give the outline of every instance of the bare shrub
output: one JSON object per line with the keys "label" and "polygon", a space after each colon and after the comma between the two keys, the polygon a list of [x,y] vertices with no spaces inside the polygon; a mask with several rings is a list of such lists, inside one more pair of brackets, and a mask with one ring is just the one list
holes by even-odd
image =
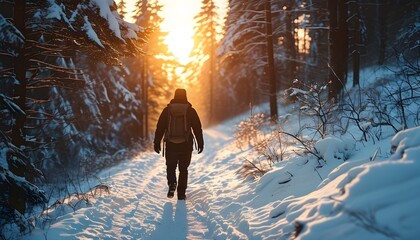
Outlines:
{"label": "bare shrub", "polygon": [[[404,33],[401,40],[395,49],[395,60],[396,65],[392,67],[386,67],[378,70],[390,70],[393,74],[377,81],[367,89],[360,89],[354,88],[350,93],[346,91],[342,105],[342,117],[354,123],[363,134],[363,140],[367,142],[369,136],[373,141],[382,139],[385,127],[391,128],[395,133],[399,131],[411,127],[420,125],[420,63],[418,54],[413,54],[413,49],[419,49],[420,46],[416,40],[415,35]],[[408,48],[407,42],[412,42],[414,45]]]}
{"label": "bare shrub", "polygon": [[[383,79],[378,81],[368,89],[362,90],[356,90],[346,95],[341,106],[341,119],[345,119],[350,122],[355,124],[362,133],[362,139],[366,142],[370,139],[374,141],[383,139],[384,127],[391,128],[396,134],[398,131],[414,126],[409,126],[409,123],[414,123],[414,125],[419,125],[420,115],[420,104],[418,100],[420,97],[420,81],[403,73],[396,73],[394,77],[397,79]],[[359,95],[359,101],[352,100]]]}
{"label": "bare shrub", "polygon": [[242,166],[239,170],[239,172],[244,178],[249,179],[255,180],[262,176],[267,172],[268,172],[267,168],[264,165],[260,158],[258,158],[252,161],[247,159],[248,158],[244,158],[245,163]]}
{"label": "bare shrub", "polygon": [[[320,138],[325,138],[328,132],[334,129],[330,127],[336,123],[335,113],[337,109],[336,105],[333,100],[328,98],[328,83],[322,85],[316,84],[308,84],[302,83],[303,89],[295,88],[286,89],[285,93],[292,97],[296,97],[297,101],[300,104],[299,113],[309,117],[313,120],[312,121],[302,126],[302,130],[309,130],[309,132],[313,132],[315,134],[319,134]],[[299,80],[294,80],[296,84]]]}
{"label": "bare shrub", "polygon": [[303,137],[298,135],[299,134],[293,134],[285,132],[279,132],[279,134],[283,134],[291,137],[297,141],[300,145],[296,148],[301,150],[301,152],[297,152],[296,150],[292,150],[298,155],[305,154],[310,154],[314,156],[318,160],[319,164],[321,160],[325,161],[323,158],[314,147],[314,141],[308,140]]}
{"label": "bare shrub", "polygon": [[87,176],[85,178],[81,178],[77,177],[73,179],[68,176],[67,175],[65,184],[63,184],[61,188],[57,185],[53,186],[49,195],[49,202],[53,197],[54,194],[56,200],[50,205],[46,205],[41,211],[39,215],[33,217],[33,221],[36,222],[39,227],[43,229],[47,228],[54,222],[57,217],[70,211],[74,212],[81,208],[85,206],[89,206],[95,198],[99,197],[105,194],[110,194],[110,188],[107,184],[102,182],[98,178],[99,183],[87,189],[82,186],[82,180],[86,180],[88,185],[89,183]]}
{"label": "bare shrub", "polygon": [[282,121],[273,122],[271,118],[264,114],[251,114],[248,120],[243,121],[239,124],[235,133],[237,147],[242,148],[246,146],[250,147],[256,153],[258,157],[252,160],[247,159],[242,169],[243,176],[260,176],[272,169],[273,165],[276,163],[284,160],[288,144],[288,138],[280,133],[281,127],[288,119],[286,116]]}
{"label": "bare shrub", "polygon": [[235,134],[236,142],[237,146],[242,149],[245,146],[253,146],[260,141],[260,139],[264,136],[261,136],[262,131],[269,122],[268,116],[267,116],[263,114],[252,114],[252,112],[247,121],[241,121],[237,127]]}

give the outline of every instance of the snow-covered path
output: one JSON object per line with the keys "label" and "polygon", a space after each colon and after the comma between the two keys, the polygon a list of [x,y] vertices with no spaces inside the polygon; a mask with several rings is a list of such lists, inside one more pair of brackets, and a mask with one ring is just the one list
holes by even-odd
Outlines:
{"label": "snow-covered path", "polygon": [[199,155],[194,152],[192,162],[189,169],[189,187],[187,191],[187,201],[180,201],[166,198],[167,187],[164,158],[153,152],[141,153],[138,157],[126,161],[115,167],[101,173],[100,177],[103,182],[110,186],[110,193],[97,198],[91,206],[79,209],[74,213],[69,213],[58,218],[43,235],[36,231],[26,237],[31,239],[44,238],[44,234],[49,239],[72,239],[76,238],[101,239],[210,239],[216,235],[223,236],[228,227],[223,219],[220,219],[219,209],[211,207],[211,202],[220,195],[226,195],[230,190],[229,183],[236,182],[228,179],[236,176],[232,170],[237,169],[241,164],[225,163],[230,159],[222,149],[233,142],[233,133],[228,128],[216,129],[205,130],[205,151]]}
{"label": "snow-covered path", "polygon": [[[393,146],[398,146],[395,155],[388,155],[391,146],[389,138],[372,145],[354,150],[347,161],[333,157],[327,158],[326,163],[322,168],[317,168],[319,164],[315,158],[305,156],[297,157],[276,163],[272,170],[256,181],[247,181],[239,172],[244,163],[244,158],[253,158],[251,149],[237,149],[233,134],[234,126],[238,119],[205,130],[205,150],[201,155],[194,154],[189,170],[189,186],[187,192],[187,201],[166,198],[167,189],[164,158],[153,152],[145,152],[101,173],[99,178],[110,187],[110,193],[96,198],[90,205],[69,213],[67,209],[64,214],[56,213],[59,217],[47,229],[37,229],[22,239],[213,239],[289,239],[295,235],[297,227],[304,228],[297,239],[415,239],[420,233],[415,225],[420,221],[419,208],[420,194],[406,189],[418,189],[420,178],[418,174],[420,167],[420,127],[402,132],[391,141]],[[329,138],[328,148],[336,154],[340,152],[335,144],[330,143],[335,139]],[[382,149],[383,153],[378,155],[375,161],[369,160],[375,149]]]}
{"label": "snow-covered path", "polygon": [[111,176],[107,182],[110,186],[110,195],[101,196],[91,207],[80,209],[75,213],[71,213],[64,216],[48,230],[47,236],[54,236],[67,237],[71,239],[78,238],[146,239],[200,239],[205,238],[207,229],[195,212],[191,210],[192,206],[189,202],[166,199],[166,183],[164,159],[153,153],[145,153],[134,159],[119,165],[115,175]]}

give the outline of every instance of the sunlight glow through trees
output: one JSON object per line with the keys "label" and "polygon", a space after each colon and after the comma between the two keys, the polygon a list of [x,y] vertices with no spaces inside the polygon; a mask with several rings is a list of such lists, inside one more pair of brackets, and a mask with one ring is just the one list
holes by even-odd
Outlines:
{"label": "sunlight glow through trees", "polygon": [[[181,64],[186,64],[190,61],[189,56],[190,53],[194,44],[192,37],[193,37],[193,28],[195,24],[194,16],[200,11],[201,1],[193,0],[180,0],[176,1],[166,0],[160,0],[159,2],[164,6],[162,10],[162,16],[164,20],[162,24],[162,30],[168,32],[167,38],[165,41],[172,52],[178,59]],[[132,11],[137,0],[127,0],[126,3],[127,11],[126,9],[127,14],[124,18],[128,21],[133,21],[132,16]],[[222,20],[226,12],[227,0],[220,0],[215,3],[217,3],[219,8],[219,12]],[[116,0],[116,4],[121,1]]]}

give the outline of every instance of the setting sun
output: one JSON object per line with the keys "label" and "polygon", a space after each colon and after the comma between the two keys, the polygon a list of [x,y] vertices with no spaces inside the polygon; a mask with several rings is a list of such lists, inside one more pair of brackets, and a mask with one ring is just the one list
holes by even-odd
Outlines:
{"label": "setting sun", "polygon": [[189,55],[192,49],[194,43],[192,39],[192,30],[188,29],[179,29],[176,31],[170,31],[167,37],[166,38],[165,43],[168,44],[169,50],[171,51],[181,64],[187,64],[189,61]]}
{"label": "setting sun", "polygon": [[192,38],[193,36],[193,28],[195,24],[194,17],[199,11],[201,5],[201,1],[183,0],[174,1],[170,0],[161,0],[160,3],[163,4],[162,15],[164,18],[162,25],[162,30],[168,32],[168,35],[165,41],[171,51],[181,64],[185,64],[189,62],[189,55],[192,49],[194,43]]}
{"label": "setting sun", "polygon": [[[194,20],[195,15],[200,11],[201,1],[195,0],[179,0],[175,1],[171,0],[157,0],[163,6],[161,14],[164,19],[161,26],[162,30],[168,33],[165,42],[168,46],[170,50],[181,64],[186,64],[190,61],[189,56],[194,44],[193,38],[195,21]],[[135,6],[135,0],[129,0],[126,5],[127,9],[127,14],[124,18],[128,21],[133,21],[132,17]],[[226,15],[227,1],[223,0],[216,1],[219,6],[219,13],[221,16]]]}
{"label": "setting sun", "polygon": [[[168,33],[165,42],[170,50],[181,64],[187,64],[189,61],[189,56],[194,43],[192,37],[193,37],[194,17],[198,12],[200,8],[201,1],[191,0],[180,0],[176,1],[166,0],[159,0],[158,2],[163,6],[161,14],[164,19],[161,26],[162,30]],[[124,18],[128,21],[133,21],[132,16],[136,1],[132,0],[127,2],[127,14]]]}

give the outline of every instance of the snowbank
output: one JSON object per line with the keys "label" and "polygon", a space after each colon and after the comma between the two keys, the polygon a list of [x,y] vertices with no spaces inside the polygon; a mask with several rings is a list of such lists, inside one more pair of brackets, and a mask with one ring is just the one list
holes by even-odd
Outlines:
{"label": "snowbank", "polygon": [[350,153],[349,153],[353,148],[355,144],[354,142],[349,141],[345,142],[339,138],[333,136],[329,136],[316,142],[314,145],[315,150],[318,152],[325,161],[332,161],[338,159],[346,159],[348,158]]}
{"label": "snowbank", "polygon": [[[400,132],[392,139],[391,144],[397,148],[396,152],[387,160],[376,162],[370,162],[354,167],[340,175],[329,175],[333,178],[328,184],[309,194],[300,198],[285,199],[276,207],[272,211],[270,216],[274,217],[284,213],[285,218],[278,221],[277,228],[289,229],[300,226],[294,230],[299,230],[298,239],[415,239],[420,233],[416,223],[420,222],[420,192],[416,191],[420,188],[420,141],[419,127]],[[342,165],[348,166],[349,162]]]}

